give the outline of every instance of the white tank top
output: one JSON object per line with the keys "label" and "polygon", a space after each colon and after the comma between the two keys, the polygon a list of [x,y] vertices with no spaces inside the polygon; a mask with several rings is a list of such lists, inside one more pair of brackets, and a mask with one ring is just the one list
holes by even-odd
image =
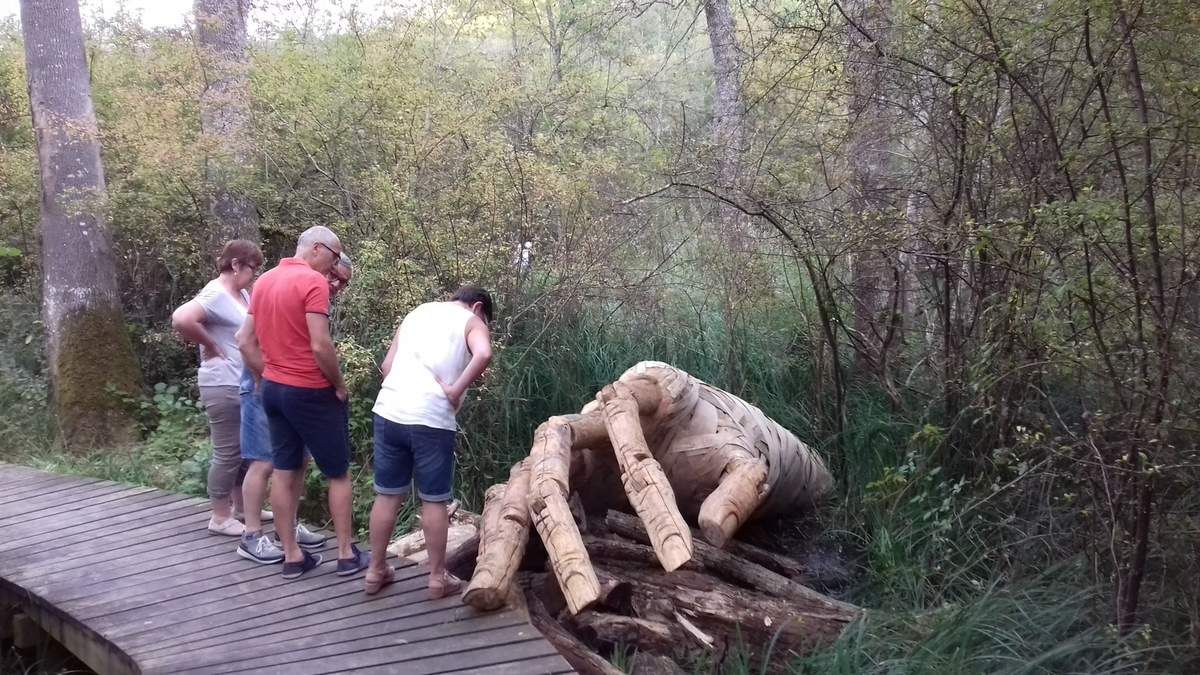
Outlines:
{"label": "white tank top", "polygon": [[457,302],[434,302],[420,305],[405,317],[397,333],[395,353],[389,373],[384,380],[373,410],[375,414],[395,423],[419,425],[454,431],[456,427],[455,413],[437,380],[451,386],[466,368],[472,358],[465,340],[466,326],[474,314]]}

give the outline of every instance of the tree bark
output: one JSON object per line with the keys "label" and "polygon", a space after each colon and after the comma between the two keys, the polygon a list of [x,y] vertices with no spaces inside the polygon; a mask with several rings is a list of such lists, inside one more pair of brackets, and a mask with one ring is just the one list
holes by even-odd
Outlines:
{"label": "tree bark", "polygon": [[844,4],[849,25],[847,29],[848,43],[844,69],[849,89],[847,153],[850,197],[848,206],[853,229],[860,238],[851,271],[851,289],[854,300],[854,327],[860,338],[857,342],[859,357],[865,357],[869,368],[882,376],[886,368],[886,359],[895,331],[895,301],[899,299],[898,261],[885,235],[897,226],[893,202],[892,165],[890,158],[890,125],[886,103],[885,50],[892,29],[891,3],[885,0],[847,0]]}
{"label": "tree bark", "polygon": [[245,183],[252,168],[252,143],[248,72],[250,66],[247,45],[246,21],[250,0],[194,0],[198,52],[206,83],[200,98],[202,132],[207,147],[211,149],[205,161],[209,216],[214,220],[213,249],[228,239],[243,238],[257,241],[259,237],[259,216],[254,204],[245,194]]}
{"label": "tree bark", "polygon": [[[736,195],[744,189],[741,164],[745,146],[745,108],[741,84],[741,56],[729,0],[705,0],[704,7],[710,46],[713,56],[715,92],[711,127],[713,148],[715,155],[715,191],[721,194]],[[743,372],[738,334],[740,303],[748,293],[750,265],[747,239],[749,219],[742,211],[721,201],[717,206],[718,238],[728,255],[712,261],[723,283],[722,309],[725,314],[727,341],[724,357],[726,373],[726,386],[733,391],[742,390]]]}
{"label": "tree bark", "polygon": [[539,596],[532,589],[539,585],[532,581],[524,593],[531,622],[558,650],[574,669],[586,675],[619,675],[623,672],[618,669],[585,645],[577,638],[561,626],[548,612]]}
{"label": "tree bark", "polygon": [[666,572],[606,563],[596,569],[601,580],[614,578],[631,585],[635,598],[666,598],[675,612],[679,612],[707,635],[719,638],[730,644],[739,640],[756,645],[777,644],[773,659],[786,660],[788,650],[803,654],[834,642],[857,615],[849,615],[841,611],[827,612],[811,607],[804,607],[792,600],[777,598],[732,586],[705,575],[684,571]]}
{"label": "tree bark", "polygon": [[140,389],[140,374],[126,327],[118,293],[114,255],[107,220],[107,195],[77,0],[21,0],[21,12],[32,120],[38,149],[42,237],[43,309],[50,380],[60,435],[67,446],[78,449],[129,442],[136,437],[135,422],[120,397],[133,395]]}
{"label": "tree bark", "polygon": [[[849,622],[858,616],[861,611],[858,607],[837,601],[755,563],[748,561],[701,541],[694,543],[694,560],[706,570],[773,596],[791,599],[797,609],[843,616],[844,621]],[[645,526],[635,517],[615,511],[609,511],[605,523],[611,531],[639,542],[647,543],[649,539]]]}

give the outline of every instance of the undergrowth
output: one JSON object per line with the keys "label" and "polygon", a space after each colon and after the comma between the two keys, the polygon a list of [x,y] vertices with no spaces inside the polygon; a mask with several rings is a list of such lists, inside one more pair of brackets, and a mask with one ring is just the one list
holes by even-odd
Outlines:
{"label": "undergrowth", "polygon": [[[1087,529],[1082,510],[1056,495],[1055,472],[1069,472],[1071,467],[999,458],[987,471],[950,473],[940,458],[950,451],[948,434],[933,415],[894,410],[871,386],[852,383],[847,395],[847,425],[836,435],[819,424],[827,402],[816,400],[813,366],[796,346],[806,341],[786,327],[765,325],[753,335],[742,335],[743,370],[736,392],[811,443],[839,469],[836,495],[817,515],[817,534],[785,523],[772,529],[776,547],[786,551],[825,549],[850,570],[848,584],[831,592],[871,610],[832,647],[789,662],[794,673],[1108,673],[1189,672],[1197,665],[1195,640],[1186,633],[1190,604],[1186,582],[1162,572],[1159,593],[1147,595],[1146,627],[1120,639],[1109,623],[1108,590],[1097,577],[1079,537],[1063,534]],[[638,360],[663,360],[719,386],[729,387],[728,374],[713,357],[727,347],[723,330],[699,337],[689,325],[622,325],[578,318],[554,323],[535,333],[513,330],[499,347],[493,366],[462,412],[455,488],[466,509],[479,510],[486,487],[505,478],[510,466],[528,453],[533,428],[552,415],[575,411]],[[178,372],[134,402],[145,440],[131,447],[70,454],[51,442],[46,385],[39,358],[34,306],[8,299],[0,308],[8,327],[0,335],[0,458],[52,471],[80,474],[202,495],[211,445],[190,372]],[[379,384],[375,369],[385,343],[376,336],[342,336],[338,342],[352,393],[351,420],[356,525],[365,531],[370,503],[371,406]],[[731,673],[762,673],[766,647],[730,650],[716,670]],[[301,515],[318,526],[328,524],[324,481],[311,472]],[[1157,570],[1175,569],[1187,550],[1155,551]],[[632,652],[622,648],[613,657],[625,668],[632,662]],[[711,672],[714,666],[698,653],[694,671]],[[398,527],[406,530],[414,513],[410,503]]]}

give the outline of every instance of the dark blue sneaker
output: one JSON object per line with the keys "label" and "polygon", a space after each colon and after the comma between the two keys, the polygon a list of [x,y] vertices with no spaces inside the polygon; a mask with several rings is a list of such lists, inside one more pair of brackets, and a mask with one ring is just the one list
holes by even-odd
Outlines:
{"label": "dark blue sneaker", "polygon": [[338,558],[336,574],[339,576],[349,576],[357,573],[367,568],[369,563],[369,555],[365,552],[361,551],[356,545],[352,544],[352,557],[344,559]]}
{"label": "dark blue sneaker", "polygon": [[285,560],[283,564],[282,577],[286,579],[294,579],[315,568],[324,560],[320,554],[312,554],[303,550],[303,560],[295,562],[288,562]]}

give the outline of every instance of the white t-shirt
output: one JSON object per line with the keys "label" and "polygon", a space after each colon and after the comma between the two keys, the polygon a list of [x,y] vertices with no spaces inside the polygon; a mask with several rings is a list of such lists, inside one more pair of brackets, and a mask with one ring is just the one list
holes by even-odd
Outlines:
{"label": "white t-shirt", "polygon": [[243,365],[243,360],[237,345],[235,335],[245,321],[250,297],[246,290],[239,291],[247,305],[240,302],[226,290],[219,279],[213,279],[193,298],[205,311],[204,327],[224,353],[225,359],[206,360],[207,356],[202,345],[200,349],[201,364],[198,370],[198,386],[239,386]]}
{"label": "white t-shirt", "polygon": [[373,410],[375,414],[398,424],[420,425],[453,431],[457,429],[455,413],[437,380],[451,386],[466,368],[472,358],[465,340],[467,324],[475,314],[457,302],[433,302],[418,306],[405,317],[398,331],[391,369],[384,381]]}

